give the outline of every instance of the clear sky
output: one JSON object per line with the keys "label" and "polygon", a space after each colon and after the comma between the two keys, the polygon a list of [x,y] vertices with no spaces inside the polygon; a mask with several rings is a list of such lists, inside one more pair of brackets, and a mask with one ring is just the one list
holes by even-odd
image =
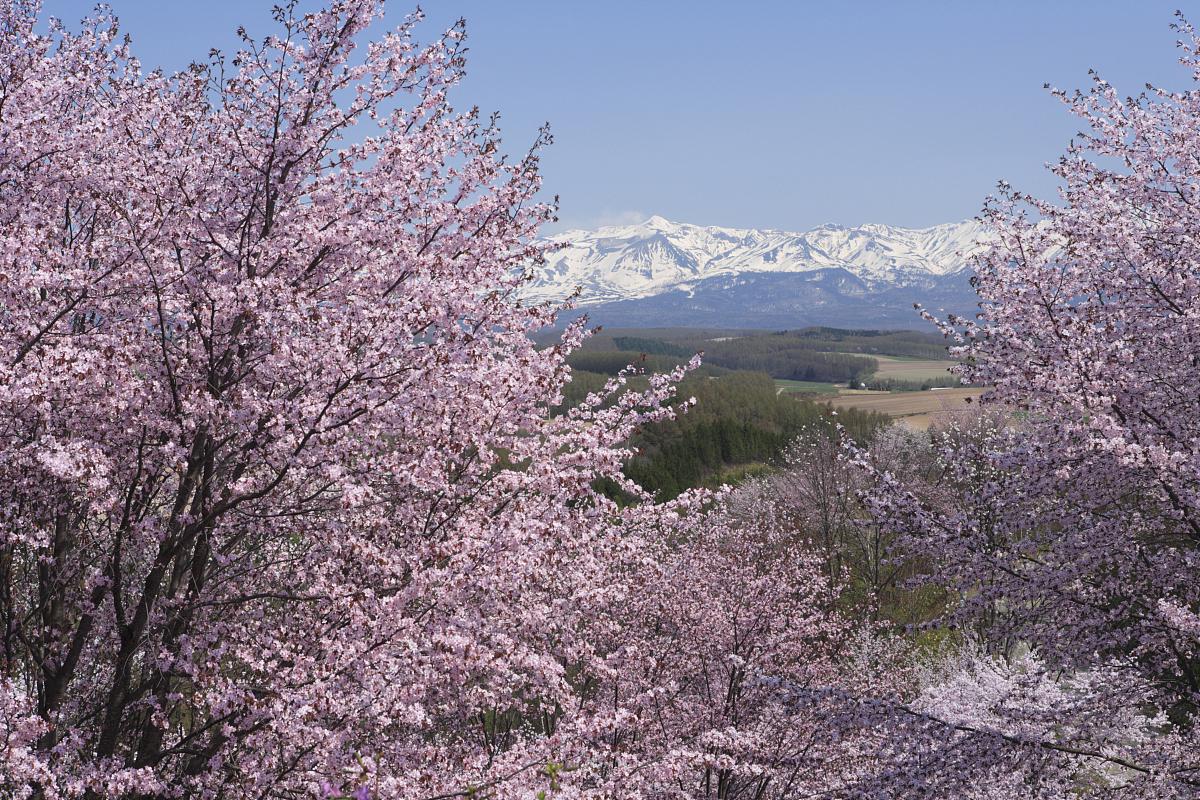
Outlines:
{"label": "clear sky", "polygon": [[[550,122],[557,141],[543,160],[547,189],[561,196],[561,227],[590,226],[657,215],[694,223],[801,230],[826,222],[851,225],[869,222],[922,226],[972,217],[999,178],[1042,195],[1054,189],[1043,165],[1059,155],[1079,124],[1041,86],[1086,87],[1091,67],[1125,93],[1138,93],[1146,81],[1182,89],[1191,78],[1176,60],[1173,10],[1181,4],[1200,24],[1200,2],[1179,0],[857,0],[724,0],[434,0],[425,3],[427,39],[460,15],[469,20],[469,73],[454,103],[501,111],[509,150],[524,151],[541,121]],[[270,0],[111,0],[143,63],[175,70],[204,57],[211,46],[233,50],[238,23],[257,35],[270,31]],[[94,5],[86,0],[44,0],[47,12],[75,21]],[[413,4],[391,0],[388,14],[399,19]]]}

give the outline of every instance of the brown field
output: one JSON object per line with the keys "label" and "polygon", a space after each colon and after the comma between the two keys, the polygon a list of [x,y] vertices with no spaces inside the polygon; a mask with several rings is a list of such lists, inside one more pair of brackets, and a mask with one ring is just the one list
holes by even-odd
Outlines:
{"label": "brown field", "polygon": [[873,374],[876,379],[891,379],[917,381],[949,377],[948,368],[957,363],[949,360],[941,360],[902,358],[890,356],[872,355],[879,363],[879,369]]}
{"label": "brown field", "polygon": [[845,394],[829,400],[832,405],[839,408],[851,407],[886,414],[894,418],[902,418],[904,425],[924,430],[939,414],[966,408],[968,400],[979,397],[983,390],[979,388],[948,388],[939,390],[925,391],[861,394]]}
{"label": "brown field", "polygon": [[944,412],[937,413],[917,414],[900,418],[897,420],[897,424],[918,431],[925,431],[929,429],[934,420]]}

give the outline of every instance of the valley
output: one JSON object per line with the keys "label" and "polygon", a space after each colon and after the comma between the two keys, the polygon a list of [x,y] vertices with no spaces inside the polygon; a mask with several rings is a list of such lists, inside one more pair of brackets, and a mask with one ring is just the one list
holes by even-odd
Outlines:
{"label": "valley", "polygon": [[568,358],[574,372],[561,411],[579,402],[631,365],[642,373],[628,377],[629,390],[645,389],[648,374],[667,372],[685,363],[696,353],[702,353],[702,365],[679,385],[679,398],[695,398],[695,405],[673,422],[652,424],[634,437],[639,454],[625,466],[627,474],[646,489],[668,498],[692,486],[713,486],[771,472],[791,440],[818,431],[831,436],[836,421],[854,438],[866,438],[879,428],[894,424],[922,431],[952,412],[965,409],[984,389],[964,385],[947,370],[956,363],[947,357],[944,339],[935,333],[814,327],[779,331],[672,328],[600,329]]}

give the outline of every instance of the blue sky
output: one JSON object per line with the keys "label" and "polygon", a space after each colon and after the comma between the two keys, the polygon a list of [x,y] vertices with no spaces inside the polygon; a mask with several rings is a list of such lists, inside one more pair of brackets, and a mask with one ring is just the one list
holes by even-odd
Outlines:
{"label": "blue sky", "polygon": [[[1042,166],[1059,155],[1079,124],[1041,86],[1085,87],[1092,67],[1125,93],[1137,93],[1146,81],[1182,89],[1191,78],[1178,63],[1170,24],[1180,0],[862,1],[725,0],[435,0],[425,3],[428,38],[460,15],[469,20],[469,71],[454,104],[501,111],[509,150],[523,152],[541,122],[550,121],[557,142],[543,159],[548,191],[561,195],[561,228],[631,220],[654,214],[701,224],[805,229],[824,222],[922,226],[971,217],[1000,178],[1039,194],[1052,193],[1054,182]],[[205,56],[211,46],[232,49],[238,23],[257,35],[270,31],[270,3],[253,0],[111,0],[144,63],[176,69]],[[46,12],[75,21],[93,6],[80,0],[45,0]],[[389,15],[400,18],[412,4],[390,0]]]}

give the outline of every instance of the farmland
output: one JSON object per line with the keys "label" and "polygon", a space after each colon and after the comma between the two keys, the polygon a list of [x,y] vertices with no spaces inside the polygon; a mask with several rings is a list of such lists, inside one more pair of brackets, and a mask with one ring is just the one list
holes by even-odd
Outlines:
{"label": "farmland", "polygon": [[728,479],[748,462],[772,464],[781,443],[789,439],[795,416],[805,417],[825,404],[843,410],[843,423],[851,414],[882,422],[884,416],[910,428],[924,429],[945,412],[966,407],[966,400],[980,396],[982,389],[958,386],[941,336],[916,332],[849,331],[823,328],[779,332],[669,329],[619,329],[600,332],[569,358],[575,371],[563,407],[571,406],[632,363],[650,373],[663,372],[685,363],[695,352],[704,352],[704,364],[683,389],[684,395],[697,395],[698,403],[682,426],[666,426],[640,438],[645,454],[630,468],[644,485],[669,495],[688,486]]}
{"label": "farmland", "polygon": [[892,379],[917,382],[926,380],[946,378],[948,374],[948,368],[955,363],[945,359],[927,359],[878,355],[872,355],[879,364],[873,376],[880,379]]}
{"label": "farmland", "polygon": [[900,420],[907,426],[923,430],[941,414],[964,409],[982,394],[983,388],[965,387],[915,392],[860,393],[839,395],[829,400],[830,404],[837,408],[853,408],[881,413]]}

